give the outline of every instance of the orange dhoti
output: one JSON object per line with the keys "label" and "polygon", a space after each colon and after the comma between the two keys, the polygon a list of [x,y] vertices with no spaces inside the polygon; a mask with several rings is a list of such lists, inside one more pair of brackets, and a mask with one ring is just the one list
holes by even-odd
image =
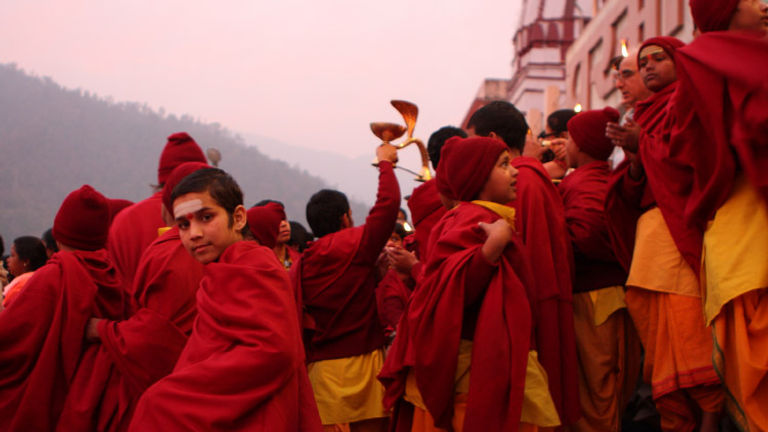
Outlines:
{"label": "orange dhoti", "polygon": [[728,200],[718,211],[704,235],[704,256],[702,268],[702,280],[705,290],[705,308],[707,320],[712,325],[716,342],[714,357],[715,366],[727,390],[726,409],[741,431],[759,431],[768,430],[768,288],[768,210],[764,201],[744,179],[739,178]]}
{"label": "orange dhoti", "polygon": [[576,432],[597,431],[620,431],[621,420],[620,415],[634,392],[640,371],[641,347],[638,337],[626,308],[623,287],[608,287],[600,290],[574,294],[574,315],[579,367],[579,388],[582,419],[570,427]]}
{"label": "orange dhoti", "polygon": [[698,279],[680,254],[657,207],[643,214],[638,222],[636,242],[629,277],[627,282],[626,303],[645,351],[644,379],[651,384],[653,399],[660,414],[662,430],[678,431],[695,430],[702,413],[717,413],[722,409],[724,393],[712,363],[713,344],[711,332],[706,326]]}

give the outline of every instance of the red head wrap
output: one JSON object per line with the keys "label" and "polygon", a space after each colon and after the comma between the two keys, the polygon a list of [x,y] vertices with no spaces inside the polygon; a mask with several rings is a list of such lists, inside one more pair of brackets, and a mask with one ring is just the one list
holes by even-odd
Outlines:
{"label": "red head wrap", "polygon": [[602,110],[593,110],[582,112],[570,119],[567,125],[568,130],[571,137],[580,150],[594,158],[600,160],[607,160],[613,150],[614,146],[612,142],[605,134],[606,126],[608,122],[617,122],[619,118],[619,114],[617,110],[611,107],[607,107]]}
{"label": "red head wrap", "polygon": [[685,45],[685,43],[678,39],[674,37],[666,36],[660,36],[646,39],[641,46],[638,51],[638,64],[640,60],[640,55],[644,49],[648,46],[655,45],[661,47],[674,62],[675,51],[679,48]]}
{"label": "red head wrap", "polygon": [[262,206],[253,207],[247,211],[247,219],[249,228],[251,232],[261,244],[269,248],[273,248],[276,246],[280,223],[287,218],[283,206],[277,203],[270,202]]}
{"label": "red head wrap", "polygon": [[171,199],[172,192],[176,185],[178,185],[184,178],[192,173],[201,169],[210,168],[210,166],[204,163],[196,162],[186,162],[177,166],[167,177],[162,194],[162,203],[173,217],[173,211]]}
{"label": "red head wrap", "polygon": [[689,0],[692,15],[695,23],[701,32],[719,31],[723,31],[728,29],[732,18],[738,6],[739,0]]}
{"label": "red head wrap", "polygon": [[159,184],[165,184],[170,173],[180,164],[186,162],[196,162],[207,163],[206,159],[201,149],[195,141],[186,132],[180,132],[170,135],[167,139],[167,143],[161,155],[158,170],[158,180]]}
{"label": "red head wrap", "polygon": [[52,232],[55,239],[63,244],[76,249],[85,250],[95,250],[105,248],[110,222],[110,210],[107,198],[87,184],[70,193],[63,202],[55,217]]}
{"label": "red head wrap", "polygon": [[481,137],[464,138],[453,137],[446,141],[441,151],[441,156],[437,172],[437,184],[439,192],[449,198],[464,201],[469,201],[476,198],[483,188],[501,153],[509,148],[502,142],[491,138]]}

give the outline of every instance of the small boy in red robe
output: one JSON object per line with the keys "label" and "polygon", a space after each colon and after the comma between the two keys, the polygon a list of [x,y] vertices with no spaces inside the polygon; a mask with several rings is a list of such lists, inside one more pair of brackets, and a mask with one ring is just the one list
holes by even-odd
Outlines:
{"label": "small boy in red robe", "polygon": [[[511,155],[504,143],[488,138],[452,138],[445,144],[436,180],[441,194],[459,203],[435,227],[423,279],[413,294],[380,377],[387,387],[386,406],[396,408],[396,431],[516,431],[522,424],[551,427],[559,424],[557,412],[550,396],[545,376],[532,347],[533,326],[526,288],[521,280],[531,281],[530,271],[519,237],[514,233],[516,210],[504,204],[516,198],[517,171],[510,163]],[[528,399],[523,395],[535,386],[539,397]]]}
{"label": "small boy in red robe", "polygon": [[286,273],[275,258],[273,251],[254,242],[242,241],[247,221],[241,189],[228,174],[215,167],[196,171],[182,180],[172,193],[173,211],[182,244],[193,257],[206,266],[197,296],[198,317],[195,321],[192,334],[172,373],[148,389],[139,402],[129,429],[134,431],[241,430],[320,431],[320,424],[307,377],[295,305]]}
{"label": "small boy in red robe", "polygon": [[532,283],[536,285],[531,291],[535,297],[530,299],[537,328],[535,345],[541,362],[547,372],[551,392],[563,424],[567,425],[579,419],[578,380],[573,316],[571,246],[566,227],[562,201],[547,172],[539,160],[523,155],[528,128],[524,117],[515,106],[505,101],[494,101],[477,110],[468,121],[469,135],[483,136],[498,140],[506,144],[510,151],[513,165],[518,171],[517,199],[508,204],[517,210],[516,227],[522,240],[535,277]]}
{"label": "small boy in red robe", "polygon": [[11,305],[0,313],[0,423],[0,431],[51,431],[56,429],[62,407],[78,368],[92,369],[94,365],[92,359],[81,357],[85,347],[84,335],[88,321],[93,316],[110,319],[121,319],[123,311],[123,293],[117,273],[104,249],[109,225],[109,208],[107,198],[86,184],[66,197],[55,217],[53,231],[60,251],[53,255],[46,265],[37,270]]}

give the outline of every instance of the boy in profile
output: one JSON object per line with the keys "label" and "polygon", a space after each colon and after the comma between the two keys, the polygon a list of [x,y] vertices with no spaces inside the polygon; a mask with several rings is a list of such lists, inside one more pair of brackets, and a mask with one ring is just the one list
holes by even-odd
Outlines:
{"label": "boy in profile", "polygon": [[424,275],[399,324],[396,337],[380,377],[387,387],[386,405],[392,407],[397,403],[395,430],[434,431],[438,430],[491,431],[527,430],[536,427],[553,427],[559,425],[558,415],[548,389],[546,376],[533,349],[533,325],[527,290],[531,288],[528,264],[519,236],[514,232],[515,209],[504,204],[516,199],[517,169],[511,165],[511,154],[504,143],[490,138],[451,138],[444,146],[436,182],[442,196],[459,203],[434,227]]}
{"label": "boy in profile", "polygon": [[320,423],[307,378],[295,306],[289,287],[288,277],[271,250],[255,243],[242,241],[247,222],[242,193],[236,182],[221,169],[209,168],[196,171],[182,180],[174,189],[171,198],[174,216],[182,243],[189,253],[205,266],[197,297],[198,316],[191,336],[172,373],[148,389],[139,402],[131,426],[136,431],[159,430],[274,430],[289,431],[320,430]]}

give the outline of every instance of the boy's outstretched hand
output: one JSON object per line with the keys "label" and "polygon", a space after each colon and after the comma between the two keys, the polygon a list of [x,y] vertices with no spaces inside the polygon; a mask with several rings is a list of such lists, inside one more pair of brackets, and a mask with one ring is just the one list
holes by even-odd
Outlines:
{"label": "boy's outstretched hand", "polygon": [[489,262],[494,263],[498,260],[506,246],[511,240],[514,232],[505,219],[499,219],[490,224],[483,222],[479,223],[480,228],[484,230],[487,236],[487,238],[481,249],[484,256]]}
{"label": "boy's outstretched hand", "polygon": [[379,161],[388,161],[394,164],[398,161],[398,159],[396,147],[390,144],[382,144],[378,146],[376,152],[376,156]]}

